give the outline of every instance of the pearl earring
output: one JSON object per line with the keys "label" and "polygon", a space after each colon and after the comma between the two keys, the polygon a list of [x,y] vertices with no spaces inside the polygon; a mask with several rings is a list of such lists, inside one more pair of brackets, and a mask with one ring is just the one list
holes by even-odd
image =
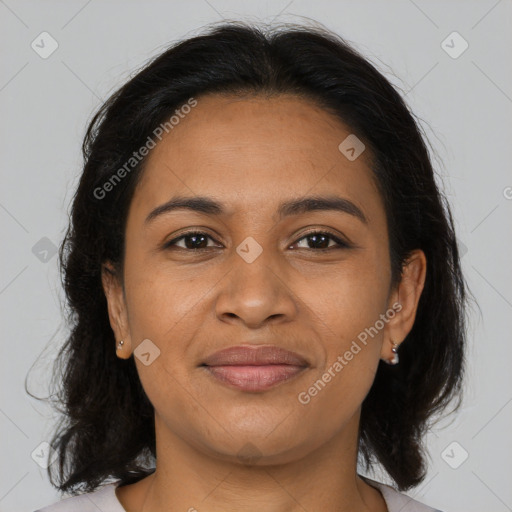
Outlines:
{"label": "pearl earring", "polygon": [[119,350],[121,350],[124,343],[123,339],[122,341],[121,339],[118,343],[117,348]]}
{"label": "pearl earring", "polygon": [[385,362],[390,365],[395,365],[399,363],[399,358],[398,351],[399,343],[393,342],[393,346],[391,350],[393,354],[393,357]]}

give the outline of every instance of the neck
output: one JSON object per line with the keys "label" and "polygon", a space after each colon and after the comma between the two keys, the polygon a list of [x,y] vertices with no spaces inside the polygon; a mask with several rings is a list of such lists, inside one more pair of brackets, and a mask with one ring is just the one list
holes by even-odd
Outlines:
{"label": "neck", "polygon": [[160,419],[156,415],[155,419],[157,455],[157,467],[154,473],[133,485],[119,488],[117,492],[118,498],[128,512],[183,510],[194,512],[221,510],[228,512],[250,512],[263,510],[270,512],[302,512],[306,510],[321,510],[325,512],[388,512],[381,493],[357,476],[357,437],[358,417],[327,443],[303,456],[284,463],[265,463],[263,456],[254,465],[244,465],[234,461],[234,457],[206,454],[204,449],[199,450],[165,428]]}

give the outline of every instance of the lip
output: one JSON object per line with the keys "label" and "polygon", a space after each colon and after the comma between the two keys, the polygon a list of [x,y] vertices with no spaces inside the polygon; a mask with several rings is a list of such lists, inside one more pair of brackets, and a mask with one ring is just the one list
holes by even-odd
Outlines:
{"label": "lip", "polygon": [[242,390],[255,392],[269,389],[280,383],[291,379],[304,371],[309,365],[308,361],[298,354],[276,346],[234,346],[214,353],[206,358],[201,366],[205,368],[209,374],[222,383]]}
{"label": "lip", "polygon": [[227,348],[209,355],[201,364],[209,366],[217,366],[240,365],[246,366],[281,365],[308,366],[308,361],[303,357],[296,353],[274,345],[262,345],[256,346],[240,345]]}

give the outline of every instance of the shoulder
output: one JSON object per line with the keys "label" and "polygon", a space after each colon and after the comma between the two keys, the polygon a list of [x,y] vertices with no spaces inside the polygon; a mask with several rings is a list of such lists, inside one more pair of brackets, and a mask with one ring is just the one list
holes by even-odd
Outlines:
{"label": "shoulder", "polygon": [[103,512],[125,512],[114,491],[119,483],[116,482],[104,485],[93,492],[67,498],[38,510],[34,512],[98,512],[99,509]]}
{"label": "shoulder", "polygon": [[415,500],[406,495],[399,492],[390,486],[373,480],[363,476],[359,475],[366,483],[378,489],[382,494],[388,508],[389,512],[441,512],[440,510],[430,507]]}
{"label": "shoulder", "polygon": [[[67,498],[38,510],[34,512],[96,512],[100,510],[103,512],[125,512],[115,493],[118,483],[112,483],[103,486],[93,492]],[[437,509],[432,508],[417,501],[404,494],[400,493],[390,486],[359,475],[370,485],[378,489],[382,494],[388,508],[389,512],[442,512]]]}

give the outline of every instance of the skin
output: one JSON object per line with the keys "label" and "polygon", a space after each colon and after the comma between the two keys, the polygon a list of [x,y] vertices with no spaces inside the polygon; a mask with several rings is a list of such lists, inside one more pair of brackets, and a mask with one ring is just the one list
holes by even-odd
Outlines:
{"label": "skin", "polygon": [[[155,409],[157,468],[155,474],[116,490],[118,499],[128,512],[181,510],[291,512],[309,510],[329,512],[387,511],[381,493],[357,476],[356,465],[360,407],[373,382],[380,359],[392,359],[392,341],[401,342],[411,330],[425,279],[426,261],[423,251],[415,250],[404,266],[400,284],[392,287],[385,210],[371,174],[368,150],[351,162],[337,148],[351,132],[349,127],[311,102],[294,96],[238,97],[211,95],[198,98],[198,105],[148,154],[143,178],[135,191],[127,218],[124,275],[112,275],[113,268],[106,263],[103,274],[111,324],[117,339],[125,342],[117,357],[128,358],[142,341],[148,338],[161,352],[149,366],[134,358],[142,384]],[[297,376],[264,392],[252,393],[225,386],[199,366],[206,355],[230,346],[272,344],[297,352],[307,359],[311,365]],[[297,400],[349,347],[359,333],[371,326],[397,301],[403,307],[306,406]],[[340,211],[309,211],[280,219],[276,213],[280,202],[312,195],[336,195],[350,200],[362,210],[368,222]],[[181,209],[163,214],[146,223],[148,213],[174,196],[208,196],[224,204],[227,213],[217,216]],[[235,250],[250,235],[264,250],[256,260],[248,264]],[[196,251],[190,237],[164,249],[163,244],[180,236],[187,227],[210,235]],[[327,231],[351,244],[340,249],[332,238],[327,239],[322,252],[306,233]],[[248,464],[237,455],[249,441],[259,456]]]}

